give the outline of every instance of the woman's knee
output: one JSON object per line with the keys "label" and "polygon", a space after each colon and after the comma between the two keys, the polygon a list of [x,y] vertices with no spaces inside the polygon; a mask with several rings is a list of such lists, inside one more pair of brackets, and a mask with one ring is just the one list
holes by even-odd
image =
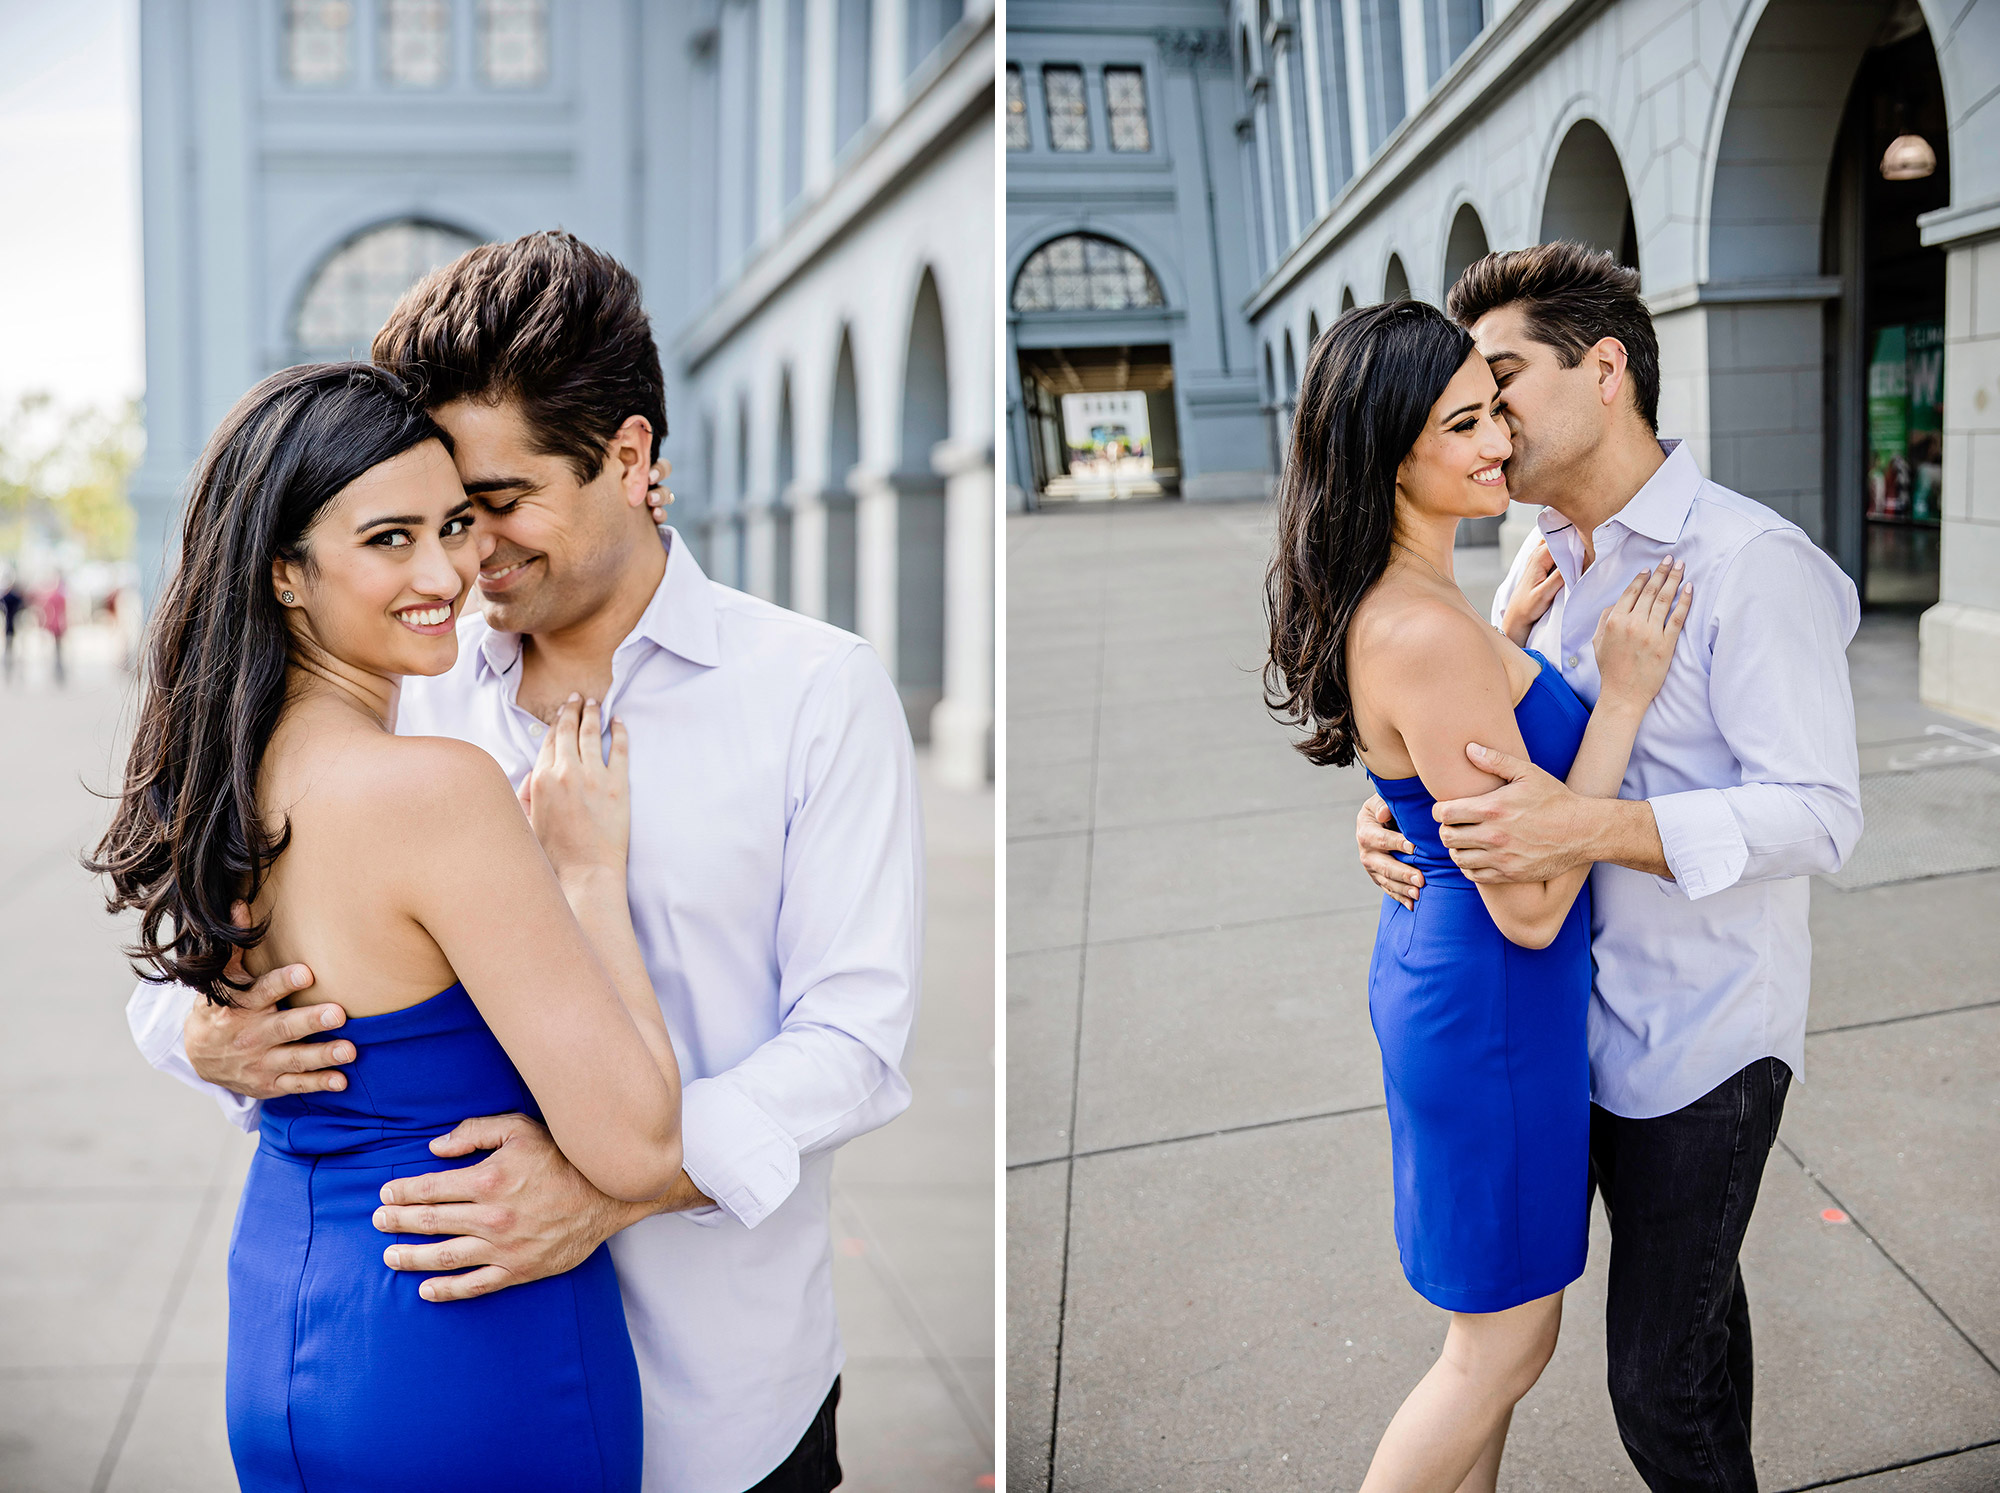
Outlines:
{"label": "woman's knee", "polygon": [[1511,1404],[1526,1394],[1536,1383],[1552,1357],[1560,1332],[1560,1296],[1544,1299],[1498,1313],[1456,1316],[1451,1337],[1458,1339],[1457,1365],[1488,1393]]}

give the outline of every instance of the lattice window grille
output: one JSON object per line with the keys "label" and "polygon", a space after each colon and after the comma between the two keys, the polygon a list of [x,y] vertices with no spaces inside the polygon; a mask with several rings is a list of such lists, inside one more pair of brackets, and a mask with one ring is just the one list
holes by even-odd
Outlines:
{"label": "lattice window grille", "polygon": [[1078,152],[1090,150],[1090,133],[1082,68],[1073,66],[1050,66],[1042,71],[1051,146],[1055,151]]}
{"label": "lattice window grille", "polygon": [[1102,238],[1080,234],[1060,238],[1042,246],[1025,262],[1015,283],[1012,304],[1016,311],[1112,311],[1157,308],[1165,302],[1157,279],[1141,257],[1129,248]]}
{"label": "lattice window grille", "polygon": [[1110,148],[1115,152],[1149,152],[1151,148],[1150,133],[1143,71],[1135,67],[1106,67],[1104,74]]}
{"label": "lattice window grille", "polygon": [[483,80],[497,87],[536,87],[546,81],[549,68],[548,0],[479,0],[479,63]]}
{"label": "lattice window grille", "polygon": [[1028,150],[1031,144],[1023,76],[1019,67],[1010,65],[1006,70],[1006,130],[1007,149],[1011,151]]}
{"label": "lattice window grille", "polygon": [[294,341],[301,356],[319,359],[365,357],[370,343],[401,295],[427,273],[477,245],[478,240],[457,230],[415,222],[393,223],[361,235],[333,253],[317,271],[301,303],[294,330]]}
{"label": "lattice window grille", "polygon": [[287,80],[299,85],[324,86],[347,82],[351,75],[353,10],[352,0],[287,0],[284,31],[284,69]]}

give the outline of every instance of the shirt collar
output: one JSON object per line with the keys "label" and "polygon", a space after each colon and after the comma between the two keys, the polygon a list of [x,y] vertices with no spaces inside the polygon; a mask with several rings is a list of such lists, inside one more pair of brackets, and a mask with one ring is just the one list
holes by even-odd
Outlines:
{"label": "shirt collar", "polygon": [[[640,637],[697,665],[711,668],[721,662],[713,587],[677,530],[667,528],[662,532],[668,560],[662,579],[631,635],[620,645],[621,649]],[[479,644],[483,670],[492,677],[507,674],[520,659],[522,634],[500,631],[489,626]]]}
{"label": "shirt collar", "polygon": [[[1658,442],[1666,460],[1629,501],[1608,520],[1661,543],[1675,543],[1683,530],[1695,496],[1705,479],[1684,440],[1676,438]],[[1543,508],[1537,523],[1546,536],[1571,527],[1570,521],[1553,508]]]}

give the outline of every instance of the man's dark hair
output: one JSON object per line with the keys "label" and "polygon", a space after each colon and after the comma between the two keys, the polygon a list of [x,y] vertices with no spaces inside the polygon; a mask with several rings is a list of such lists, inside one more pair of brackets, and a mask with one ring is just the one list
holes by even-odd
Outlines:
{"label": "man's dark hair", "polygon": [[1448,293],[1446,307],[1452,318],[1468,329],[1489,312],[1514,303],[1522,308],[1529,336],[1554,350],[1563,367],[1576,368],[1588,348],[1605,337],[1617,338],[1625,348],[1636,407],[1649,428],[1657,433],[1660,370],[1657,338],[1651,318],[1639,295],[1639,271],[1619,265],[1613,255],[1570,241],[1554,241],[1525,249],[1489,254],[1471,264]]}
{"label": "man's dark hair", "polygon": [[627,418],[638,414],[651,422],[653,459],[667,430],[663,375],[638,282],[619,262],[564,231],[542,231],[505,243],[480,246],[432,272],[405,293],[372,343],[372,360],[416,383],[431,409],[463,398],[491,404],[510,398],[518,401],[537,451],[566,459],[582,483],[601,472],[610,440]]}

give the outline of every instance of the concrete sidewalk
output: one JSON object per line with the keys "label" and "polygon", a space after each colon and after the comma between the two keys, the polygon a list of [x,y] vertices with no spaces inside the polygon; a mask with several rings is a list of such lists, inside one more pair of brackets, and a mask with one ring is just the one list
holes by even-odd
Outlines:
{"label": "concrete sidewalk", "polygon": [[[73,633],[71,689],[52,688],[45,658],[31,648],[20,678],[0,688],[0,1006],[9,1040],[0,1045],[0,1488],[10,1493],[180,1493],[235,1489],[221,1412],[226,1318],[225,1253],[239,1185],[255,1142],[228,1126],[208,1099],[146,1069],[126,1031],[122,1007],[132,985],[96,887],[75,865],[109,814],[85,789],[114,781],[124,689],[110,652]],[[845,1148],[835,1168],[835,1286],[848,1353],[839,1434],[847,1489],[910,1493],[990,1488],[993,1469],[993,1205],[992,794],[951,792],[926,785],[930,894],[924,1003],[906,1068],[916,1095],[906,1116]]]}
{"label": "concrete sidewalk", "polygon": [[[1354,1489],[1390,1414],[1436,1356],[1445,1321],[1404,1283],[1393,1247],[1388,1133],[1365,980],[1380,899],[1353,856],[1352,818],[1369,789],[1360,770],[1314,769],[1260,707],[1261,578],[1270,540],[1270,509],[1153,503],[1053,512],[1008,520],[1008,1487],[1023,1491]],[[1766,1490],[1842,1485],[1859,1493],[1993,1493],[2000,1481],[2000,929],[2000,869],[1849,890],[1814,887],[1814,988],[1806,1081],[1794,1088],[1744,1256],[1757,1333],[1757,1453]],[[1602,1326],[1607,1238],[1600,1213],[1555,1362],[1516,1414],[1502,1488],[1643,1493],[1618,1440],[1605,1392]],[[1891,785],[1921,791],[1949,770],[1979,794],[1938,835],[2000,809],[1999,736],[1925,711],[1916,701],[1914,620],[1870,615],[1851,651],[1864,772],[1904,771]],[[1499,577],[1498,552],[1459,550],[1461,582],[1483,607]],[[1912,819],[1897,842],[1920,861],[1927,837]]]}

